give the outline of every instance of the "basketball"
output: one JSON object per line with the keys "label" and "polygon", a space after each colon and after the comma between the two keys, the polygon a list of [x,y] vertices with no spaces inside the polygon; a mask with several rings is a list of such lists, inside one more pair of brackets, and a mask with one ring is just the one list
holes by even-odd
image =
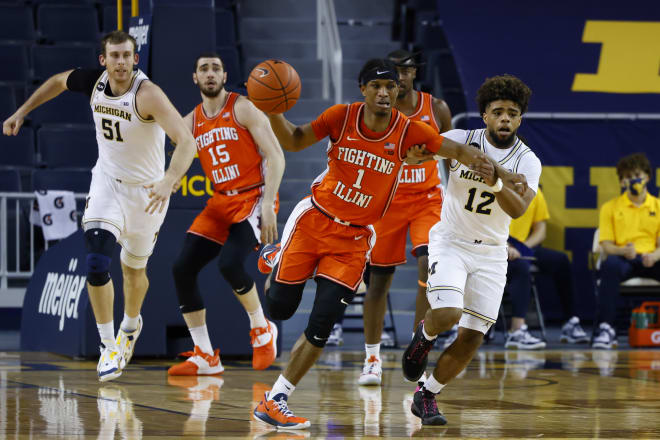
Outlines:
{"label": "basketball", "polygon": [[267,113],[284,113],[293,107],[296,103],[300,95],[301,89],[301,82],[298,74],[292,66],[285,62],[280,60],[266,60],[257,65],[250,73],[247,83],[247,90],[249,99],[253,102],[256,107]]}

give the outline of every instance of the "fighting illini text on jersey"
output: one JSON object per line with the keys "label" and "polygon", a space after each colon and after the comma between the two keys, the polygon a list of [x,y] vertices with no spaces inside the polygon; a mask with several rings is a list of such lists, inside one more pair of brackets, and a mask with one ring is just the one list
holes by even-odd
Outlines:
{"label": "fighting illini text on jersey", "polygon": [[[402,171],[397,194],[402,194],[417,193],[427,191],[435,187],[439,187],[441,183],[439,175],[439,164],[438,160],[430,160],[418,165],[404,164]],[[416,111],[411,115],[407,116],[409,120],[424,122],[433,128],[435,132],[439,132],[440,130],[435,119],[432,104],[433,95],[423,92],[418,92],[419,96],[418,105]]]}
{"label": "fighting illini text on jersey", "polygon": [[201,103],[195,107],[193,118],[193,135],[195,139],[200,162],[205,173],[211,181],[216,192],[227,194],[242,192],[264,185],[264,163],[258,149],[248,129],[240,124],[236,119],[234,113],[234,104],[240,95],[229,91],[225,104],[217,116],[211,119],[206,116]]}
{"label": "fighting illini text on jersey", "polygon": [[363,134],[360,128],[361,115],[364,110],[364,103],[353,103],[348,108],[339,138],[330,144],[328,151],[328,168],[312,182],[312,200],[321,210],[344,221],[359,225],[371,225],[384,215],[397,189],[401,165],[404,160],[402,149],[402,141],[411,122],[398,110],[392,109],[392,122],[383,136],[377,139],[370,139]]}

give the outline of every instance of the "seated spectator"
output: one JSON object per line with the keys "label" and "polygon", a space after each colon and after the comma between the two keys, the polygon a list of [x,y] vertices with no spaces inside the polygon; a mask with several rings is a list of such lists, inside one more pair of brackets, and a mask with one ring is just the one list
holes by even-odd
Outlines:
{"label": "seated spectator", "polygon": [[549,217],[547,204],[540,188],[523,217],[512,220],[510,227],[510,236],[508,250],[507,290],[511,296],[513,312],[510,329],[505,344],[505,348],[532,349],[545,348],[546,342],[531,335],[525,322],[525,318],[531,296],[531,284],[530,269],[532,264],[536,265],[541,273],[548,274],[554,281],[555,288],[560,299],[566,323],[562,327],[560,341],[572,343],[587,342],[589,338],[581,327],[579,318],[574,314],[573,307],[574,287],[570,261],[565,253],[545,248],[540,246],[546,236],[546,221]]}
{"label": "seated spectator", "polygon": [[617,165],[617,174],[624,194],[606,203],[601,207],[599,224],[600,236],[600,244],[606,256],[600,267],[599,312],[599,325],[593,340],[593,348],[610,349],[617,345],[614,323],[620,283],[633,277],[642,277],[660,280],[660,248],[658,244],[660,233],[660,200],[648,193],[646,188],[651,171],[650,163],[642,152],[621,158]]}

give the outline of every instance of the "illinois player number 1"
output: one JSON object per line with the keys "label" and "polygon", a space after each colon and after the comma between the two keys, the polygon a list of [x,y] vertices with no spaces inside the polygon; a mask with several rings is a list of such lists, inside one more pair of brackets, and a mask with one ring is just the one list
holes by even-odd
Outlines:
{"label": "illinois player number 1", "polygon": [[354,188],[361,189],[361,182],[363,178],[364,174],[364,169],[358,169],[357,172],[358,172],[358,176],[356,182],[352,185]]}

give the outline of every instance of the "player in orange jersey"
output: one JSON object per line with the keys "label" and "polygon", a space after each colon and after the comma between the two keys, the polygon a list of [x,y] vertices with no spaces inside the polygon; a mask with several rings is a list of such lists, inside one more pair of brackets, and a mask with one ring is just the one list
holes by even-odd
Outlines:
{"label": "player in orange jersey", "polygon": [[264,369],[271,365],[276,356],[277,327],[265,318],[254,282],[245,270],[243,264],[248,254],[258,246],[259,242],[270,243],[277,239],[276,214],[278,206],[276,196],[284,169],[284,156],[266,116],[244,97],[224,89],[227,77],[220,57],[214,53],[204,53],[196,60],[193,81],[200,87],[202,102],[184,118],[195,137],[200,161],[205,173],[214,185],[214,196],[209,199],[205,208],[196,218],[188,231],[181,254],[174,263],[173,272],[181,310],[194,342],[194,350],[186,361],[170,368],[169,375],[198,375],[217,374],[223,371],[218,349],[213,350],[206,326],[206,313],[197,283],[198,272],[219,254],[219,270],[248,314],[251,328],[250,334],[253,348],[253,369]]}
{"label": "player in orange jersey", "polygon": [[[395,197],[386,215],[373,225],[377,235],[377,240],[370,257],[369,285],[364,301],[364,330],[366,355],[363,370],[358,380],[359,385],[381,385],[382,365],[380,357],[380,344],[387,304],[387,297],[396,266],[405,263],[406,234],[409,229],[413,246],[412,253],[417,259],[419,278],[413,331],[430,306],[426,297],[426,281],[428,274],[428,253],[429,231],[440,219],[443,197],[439,169],[445,163],[437,160],[431,160],[418,165],[404,164]],[[401,49],[388,54],[388,58],[396,65],[399,76],[399,93],[394,107],[412,120],[424,122],[440,133],[451,129],[451,114],[445,102],[427,93],[414,90],[413,85],[418,65],[414,59],[415,54]]]}
{"label": "player in orange jersey", "polygon": [[290,429],[302,429],[311,425],[308,419],[295,416],[287,407],[288,398],[298,383],[319,357],[334,324],[351,301],[359,284],[376,237],[372,225],[385,214],[394,196],[404,160],[431,159],[434,152],[472,166],[475,171],[492,169],[492,164],[477,149],[445,139],[427,124],[411,121],[393,107],[398,93],[398,76],[395,65],[389,60],[374,59],[367,62],[359,73],[359,84],[365,101],[346,105],[336,105],[326,110],[313,122],[297,127],[280,115],[269,115],[271,125],[281,144],[288,151],[299,151],[329,136],[331,142],[327,150],[328,167],[312,184],[312,195],[298,203],[285,225],[280,249],[273,245],[264,247],[259,263],[272,269],[272,279],[266,294],[266,305],[273,319],[289,319],[299,306],[306,281],[314,276],[317,283],[316,296],[307,327],[295,344],[285,370],[253,412],[256,417],[269,424]]}

